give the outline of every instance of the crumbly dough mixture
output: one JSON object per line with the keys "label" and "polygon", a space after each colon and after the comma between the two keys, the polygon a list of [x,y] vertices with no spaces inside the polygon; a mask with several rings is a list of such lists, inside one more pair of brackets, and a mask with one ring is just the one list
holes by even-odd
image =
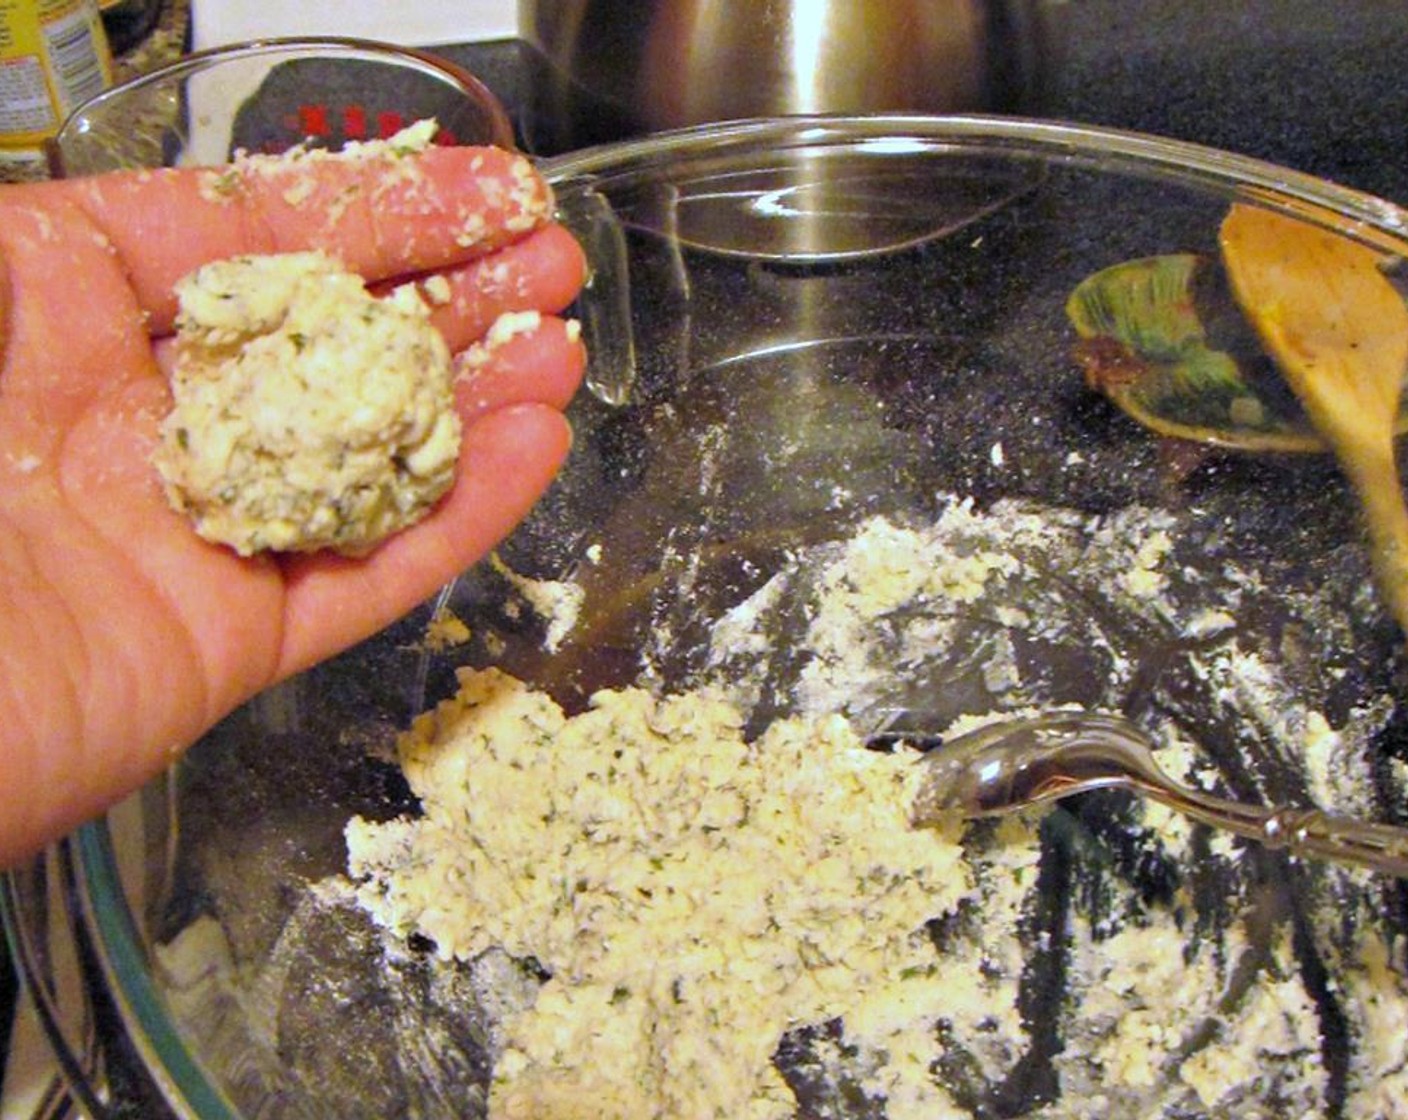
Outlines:
{"label": "crumbly dough mixture", "polygon": [[[431,937],[442,955],[468,961],[493,947],[536,961],[552,974],[531,1008],[507,1024],[491,1097],[491,1115],[507,1117],[789,1117],[797,1105],[771,1060],[789,1026],[844,1017],[850,1040],[880,1053],[909,1048],[950,981],[938,973],[924,922],[956,905],[971,881],[954,838],[908,829],[905,812],[918,771],[909,755],[868,751],[843,720],[781,722],[755,745],[744,742],[736,708],[697,694],[657,701],[642,690],[602,693],[590,711],[569,721],[549,698],[494,670],[463,672],[459,695],[419,721],[401,744],[402,768],[427,809],[423,819],[378,825],[354,821],[348,831],[354,877],[366,880],[364,902],[390,927]],[[879,1095],[914,1093],[896,1066],[876,1076]]]}
{"label": "crumbly dough mixture", "polygon": [[[443,958],[481,965],[504,951],[548,974],[535,996],[503,1009],[489,1108],[492,1117],[786,1117],[799,1108],[779,1050],[797,1027],[840,1024],[809,1043],[802,1066],[809,1082],[841,1088],[807,1104],[807,1115],[970,1120],[975,1086],[1003,1084],[1035,1046],[1024,983],[1034,955],[1051,949],[1051,931],[1038,931],[1043,811],[929,833],[910,830],[905,816],[917,769],[910,750],[867,751],[854,725],[824,708],[826,697],[866,714],[897,665],[918,673],[981,620],[1053,640],[1078,623],[1077,607],[1063,615],[1048,573],[1107,585],[1126,609],[1196,637],[1218,636],[1197,670],[1220,702],[1269,728],[1327,808],[1356,808],[1373,764],[1369,743],[1393,705],[1365,709],[1335,728],[1238,639],[1234,615],[1212,609],[1182,583],[1165,516],[1136,510],[1094,525],[1078,514],[1013,504],[982,513],[957,502],[932,526],[903,527],[880,517],[796,563],[719,621],[712,679],[681,695],[605,691],[584,714],[569,718],[546,696],[496,670],[462,671],[460,693],[417,721],[399,744],[403,768],[424,809],[420,817],[348,824],[349,864],[363,907],[395,937],[427,936]],[[1279,900],[1250,876],[1243,842],[1204,829],[1154,803],[1134,802],[1123,825],[1139,858],[1222,877],[1230,891],[1221,917],[1203,911],[1186,877],[1162,900],[1106,869],[1078,892],[1058,933],[1067,958],[1057,1054],[1060,1095],[1028,1113],[1039,1120],[1109,1117],[1322,1117],[1332,1073],[1323,1060],[1322,1018]],[[1408,989],[1402,944],[1385,935],[1375,876],[1327,866],[1304,929],[1331,974],[1351,1053],[1343,1085],[1342,1120],[1382,1120],[1408,1114]],[[810,605],[791,710],[751,742],[740,731],[752,705],[771,696],[779,616],[800,599]],[[1172,724],[1159,728],[1161,765],[1188,785],[1218,790],[1218,768]],[[1006,710],[1032,689],[1010,647],[990,636],[977,677]],[[1116,682],[1134,672],[1112,648],[1102,653]],[[990,718],[975,712],[953,722],[959,732]],[[1099,634],[1075,633],[1087,650],[1100,653]]]}
{"label": "crumbly dough mixture", "polygon": [[429,311],[414,287],[404,286],[384,300],[371,296],[360,279],[324,253],[300,253],[232,258],[207,264],[179,282],[177,360],[172,380],[173,408],[163,424],[155,461],[173,507],[188,515],[201,535],[248,555],[263,550],[360,552],[421,518],[452,485],[460,442],[460,423],[453,407],[453,373],[447,345],[429,321]]}

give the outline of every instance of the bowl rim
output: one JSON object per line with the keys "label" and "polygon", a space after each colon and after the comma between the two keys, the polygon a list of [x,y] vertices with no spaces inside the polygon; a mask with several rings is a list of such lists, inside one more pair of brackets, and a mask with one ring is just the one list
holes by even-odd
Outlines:
{"label": "bowl rim", "polygon": [[376,40],[342,36],[275,36],[220,45],[182,55],[177,60],[107,88],[73,108],[44,148],[52,178],[69,178],[64,158],[65,144],[83,133],[88,116],[129,94],[204,71],[228,61],[286,56],[291,60],[301,56],[324,55],[401,64],[456,85],[485,117],[488,134],[473,142],[517,150],[513,124],[501,101],[481,79],[454,60],[428,50]]}
{"label": "bowl rim", "polygon": [[752,118],[685,127],[597,145],[534,160],[538,169],[559,191],[580,180],[592,181],[660,165],[674,159],[810,148],[853,147],[878,154],[945,150],[1029,160],[1178,183],[1268,206],[1391,253],[1402,253],[1408,240],[1408,208],[1378,196],[1272,162],[1201,144],[1142,132],[1051,119],[977,114],[936,115],[904,113],[823,114]]}

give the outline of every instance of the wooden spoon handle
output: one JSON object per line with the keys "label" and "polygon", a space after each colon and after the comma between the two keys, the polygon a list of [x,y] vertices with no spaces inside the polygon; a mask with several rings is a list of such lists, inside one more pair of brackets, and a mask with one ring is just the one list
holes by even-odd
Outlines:
{"label": "wooden spoon handle", "polygon": [[1357,493],[1363,508],[1377,584],[1387,606],[1404,633],[1408,635],[1408,507],[1405,503],[1391,440],[1386,447],[1375,449],[1361,446],[1353,456],[1341,455],[1341,465]]}

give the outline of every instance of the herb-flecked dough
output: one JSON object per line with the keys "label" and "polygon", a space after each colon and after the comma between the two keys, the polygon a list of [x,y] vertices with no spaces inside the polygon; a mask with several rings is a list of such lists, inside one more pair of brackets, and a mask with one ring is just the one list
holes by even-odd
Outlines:
{"label": "herb-flecked dough", "polygon": [[448,347],[429,321],[428,307],[412,285],[378,299],[336,259],[318,252],[239,257],[204,265],[176,285],[180,306],[172,411],[164,421],[155,462],[172,505],[191,518],[199,535],[247,555],[267,550],[359,553],[424,516],[453,483],[462,427],[453,407],[453,371]]}

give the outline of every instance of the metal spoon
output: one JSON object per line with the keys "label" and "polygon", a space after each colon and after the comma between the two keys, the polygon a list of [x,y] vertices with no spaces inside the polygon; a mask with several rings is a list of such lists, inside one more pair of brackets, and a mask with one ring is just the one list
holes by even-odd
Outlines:
{"label": "metal spoon", "polygon": [[1292,854],[1347,862],[1408,878],[1408,829],[1329,815],[1313,809],[1249,805],[1186,788],[1170,779],[1155,762],[1147,734],[1124,717],[1082,712],[1060,712],[996,722],[960,736],[925,755],[921,764],[927,771],[911,806],[911,822],[918,827],[930,826],[957,813],[967,817],[994,816],[1094,789],[1121,788],[1153,799],[1197,821],[1258,841],[1270,848],[1283,848]]}

